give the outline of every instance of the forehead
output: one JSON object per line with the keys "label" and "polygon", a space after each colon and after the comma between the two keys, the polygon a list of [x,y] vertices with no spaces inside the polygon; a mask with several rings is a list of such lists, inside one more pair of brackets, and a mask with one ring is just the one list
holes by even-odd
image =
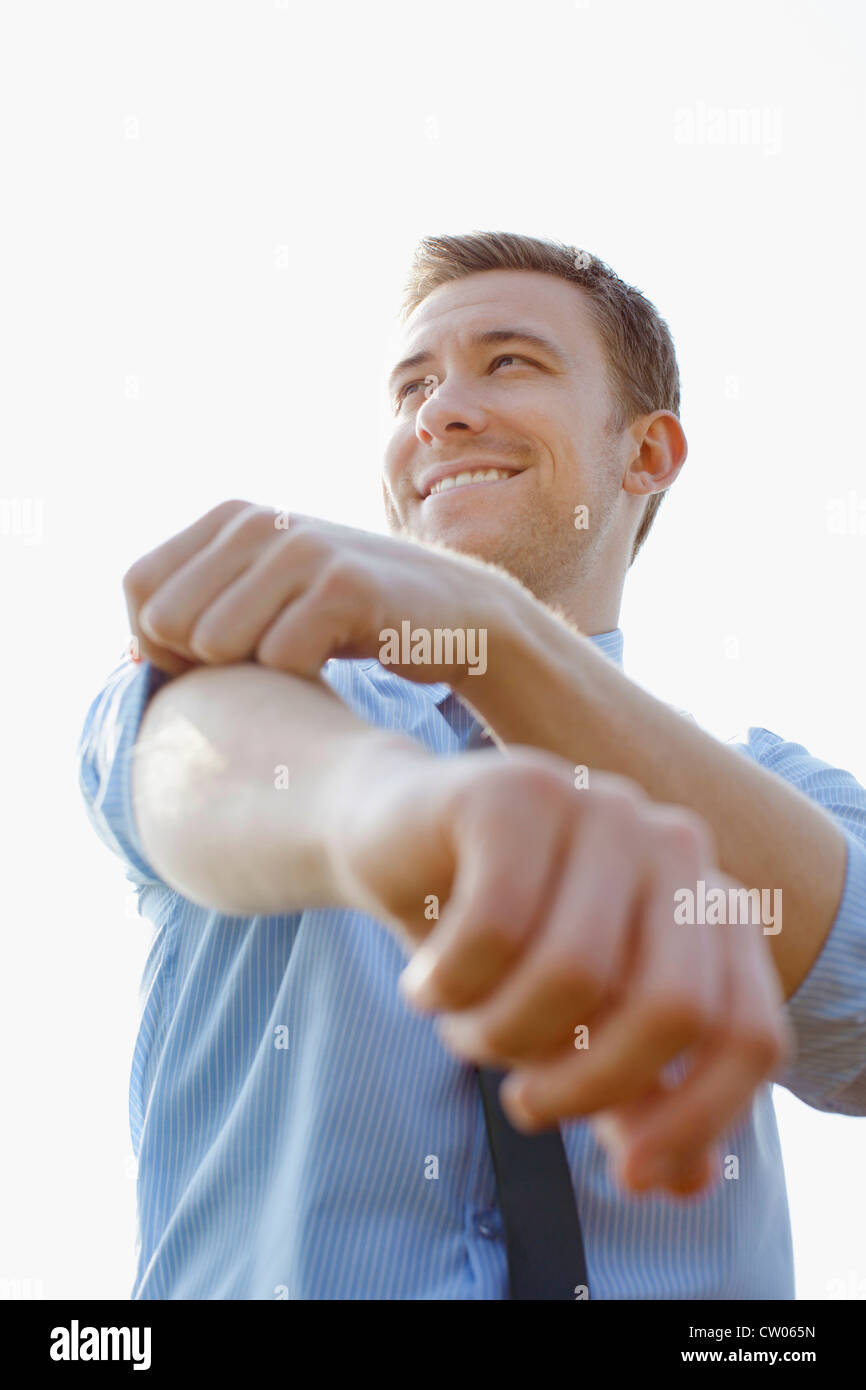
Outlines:
{"label": "forehead", "polygon": [[579,287],[553,275],[535,271],[513,270],[495,270],[476,273],[440,287],[427,296],[405,321],[398,342],[398,351],[406,352],[421,348],[433,348],[453,339],[458,340],[475,332],[515,323],[549,337],[573,356],[600,355],[600,347],[585,296]]}

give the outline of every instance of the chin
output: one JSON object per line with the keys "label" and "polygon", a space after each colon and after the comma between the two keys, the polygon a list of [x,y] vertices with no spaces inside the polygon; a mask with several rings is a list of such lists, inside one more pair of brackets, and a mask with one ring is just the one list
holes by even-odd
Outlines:
{"label": "chin", "polygon": [[482,521],[480,517],[457,517],[449,524],[440,524],[436,526],[425,526],[417,534],[427,540],[438,541],[442,545],[448,545],[454,550],[466,550],[476,547],[481,547],[485,550],[497,549],[508,536],[508,528],[503,526],[501,517],[494,522],[490,520]]}
{"label": "chin", "polygon": [[507,551],[507,533],[503,533],[500,529],[461,527],[439,528],[436,533],[419,538],[435,542],[455,551],[493,563],[501,563],[504,555]]}

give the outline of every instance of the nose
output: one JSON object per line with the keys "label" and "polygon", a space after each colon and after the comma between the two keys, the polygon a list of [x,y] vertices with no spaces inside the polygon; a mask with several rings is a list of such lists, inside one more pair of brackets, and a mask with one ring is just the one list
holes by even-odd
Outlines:
{"label": "nose", "polygon": [[416,436],[423,442],[429,444],[434,440],[448,438],[458,431],[472,431],[479,432],[486,427],[487,420],[484,410],[464,392],[446,382],[433,388],[419,407],[416,414]]}

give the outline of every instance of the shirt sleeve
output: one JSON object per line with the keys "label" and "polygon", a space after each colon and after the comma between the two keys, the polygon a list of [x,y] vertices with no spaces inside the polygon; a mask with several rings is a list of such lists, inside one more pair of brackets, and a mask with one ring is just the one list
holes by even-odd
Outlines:
{"label": "shirt sleeve", "polygon": [[786,1006],[796,1039],[797,1056],[775,1081],[812,1107],[822,1111],[850,1115],[866,1115],[866,790],[850,773],[811,756],[806,749],[762,728],[750,727],[747,744],[734,746],[789,782],[830,813],[845,836],[847,854],[844,887],[833,925],[813,966]]}
{"label": "shirt sleeve", "polygon": [[88,710],[79,740],[77,755],[78,779],[90,822],[103,843],[125,862],[127,879],[140,887],[163,882],[144,855],[133,813],[130,782],[131,756],[144,713],[151,698],[172,677],[147,661],[135,662],[127,658],[113,670]]}

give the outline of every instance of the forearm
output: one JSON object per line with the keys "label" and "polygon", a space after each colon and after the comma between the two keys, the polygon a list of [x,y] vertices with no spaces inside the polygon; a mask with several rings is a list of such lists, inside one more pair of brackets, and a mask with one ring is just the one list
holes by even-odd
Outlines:
{"label": "forearm", "polygon": [[349,905],[335,860],[332,827],[346,812],[345,799],[363,795],[362,767],[378,754],[404,748],[407,754],[420,751],[412,741],[368,725],[351,711],[321,679],[310,680],[248,663],[223,667],[200,667],[171,681],[154,696],[141,724],[132,759],[133,808],[144,852],[163,880],[189,900],[228,914],[277,914],[316,905]]}
{"label": "forearm", "polygon": [[506,609],[488,640],[488,669],[484,676],[464,678],[456,689],[503,742],[539,746],[567,758],[573,764],[622,774],[639,783],[654,800],[689,806],[703,816],[715,834],[719,866],[749,889],[782,889],[783,930],[766,937],[787,999],[810,971],[834,920],[843,890],[846,856],[844,836],[829,815],[794,788],[715,739],[632,682],[591,643],[517,586],[508,590]]}

